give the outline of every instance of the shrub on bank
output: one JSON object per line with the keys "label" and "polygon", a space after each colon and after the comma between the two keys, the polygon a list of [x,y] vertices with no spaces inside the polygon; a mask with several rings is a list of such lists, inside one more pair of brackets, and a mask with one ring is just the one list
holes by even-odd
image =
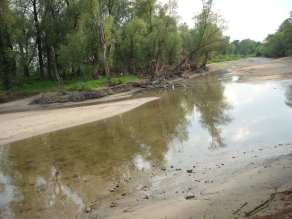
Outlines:
{"label": "shrub on bank", "polygon": [[[22,78],[18,79],[17,83],[12,87],[8,90],[5,92],[8,94],[17,92],[19,93],[23,93],[42,92],[52,90],[56,90],[60,89],[59,83],[56,79],[52,81],[49,80],[45,81],[40,81],[38,77],[37,78],[33,77],[28,77],[30,78]],[[108,82],[105,76],[101,76],[100,80],[93,80],[92,78],[86,77],[79,77],[75,79],[72,79],[64,80],[64,85],[66,90],[71,91],[80,89],[84,86],[84,90],[89,90],[93,89],[107,86]],[[130,81],[135,81],[140,80],[139,78],[133,75],[130,74],[126,75],[111,76],[111,80],[117,84],[119,83],[119,79],[121,79],[122,83],[126,83]]]}

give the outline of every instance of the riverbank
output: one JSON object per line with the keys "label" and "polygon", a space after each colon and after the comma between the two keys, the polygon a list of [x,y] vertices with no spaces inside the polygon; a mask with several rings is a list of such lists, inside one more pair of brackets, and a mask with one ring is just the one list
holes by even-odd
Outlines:
{"label": "riverbank", "polygon": [[[218,219],[225,218],[244,218],[246,214],[268,199],[273,192],[292,191],[291,165],[292,161],[292,157],[291,150],[292,142],[288,142],[280,145],[269,145],[241,150],[221,153],[207,158],[202,162],[196,163],[188,168],[194,171],[188,174],[187,169],[177,170],[171,168],[152,178],[153,182],[159,182],[162,175],[173,175],[167,189],[160,191],[154,191],[142,192],[134,197],[126,199],[116,197],[115,201],[118,207],[112,208],[108,212],[108,205],[104,203],[91,204],[92,209],[87,218],[91,218],[98,213],[100,218],[125,218],[129,219],[140,218],[170,219],[189,218],[202,218],[210,219],[214,217]],[[292,214],[292,210],[291,194],[288,193],[284,194],[277,194],[265,209],[256,212],[256,216],[271,215],[263,218],[275,218],[278,213],[282,219]],[[243,207],[236,214],[232,214],[245,202],[248,203]],[[186,197],[194,195],[193,198],[186,199]],[[127,209],[128,212],[124,213],[122,209]],[[151,174],[146,171],[145,174]],[[180,180],[172,180],[176,178]]]}
{"label": "riverbank", "polygon": [[240,76],[239,77],[238,82],[241,83],[256,83],[266,81],[273,81],[278,80],[291,79],[292,77],[292,57],[284,57],[286,58],[272,59],[274,60],[268,59],[267,59],[261,62],[253,62],[238,66],[232,69],[234,75]]}

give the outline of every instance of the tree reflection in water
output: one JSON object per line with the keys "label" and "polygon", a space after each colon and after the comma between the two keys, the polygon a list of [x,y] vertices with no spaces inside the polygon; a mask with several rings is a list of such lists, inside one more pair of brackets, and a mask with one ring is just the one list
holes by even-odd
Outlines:
{"label": "tree reflection in water", "polygon": [[225,95],[224,97],[225,84],[231,82],[231,78],[223,78],[222,80],[217,80],[222,78],[222,74],[217,73],[208,75],[204,80],[199,80],[195,88],[187,90],[187,103],[189,103],[189,111],[195,110],[199,115],[199,121],[204,129],[207,129],[212,139],[210,143],[209,150],[215,150],[226,146],[224,139],[221,135],[221,130],[220,126],[227,125],[232,122],[233,118],[227,114],[227,111],[232,109],[232,107],[227,101]]}
{"label": "tree reflection in water", "polygon": [[[222,137],[220,126],[229,124],[232,120],[225,112],[231,108],[224,97],[224,84],[218,80],[219,74],[212,74],[205,79],[197,81],[193,89],[189,89],[177,91],[155,91],[147,95],[155,95],[163,97],[124,114],[93,123],[54,132],[9,144],[2,148],[0,160],[0,193],[5,207],[0,209],[0,216],[8,218],[32,218],[34,213],[42,215],[54,215],[60,217],[68,217],[69,213],[73,214],[80,212],[86,199],[92,200],[110,198],[108,189],[113,186],[113,179],[123,186],[117,194],[124,193],[133,194],[144,185],[151,185],[152,181],[150,177],[142,172],[142,167],[153,172],[158,171],[167,164],[166,154],[171,150],[175,154],[183,150],[183,143],[189,139],[189,130],[192,125],[189,115],[193,115],[194,109],[199,115],[199,121],[204,129],[208,130],[212,138],[209,149],[213,150],[226,146]],[[130,178],[135,179],[132,183],[128,182]],[[79,177],[73,177],[76,173]]]}
{"label": "tree reflection in water", "polygon": [[287,106],[292,107],[292,85],[288,86],[287,87],[287,91],[286,89],[285,95],[287,100],[285,102]]}

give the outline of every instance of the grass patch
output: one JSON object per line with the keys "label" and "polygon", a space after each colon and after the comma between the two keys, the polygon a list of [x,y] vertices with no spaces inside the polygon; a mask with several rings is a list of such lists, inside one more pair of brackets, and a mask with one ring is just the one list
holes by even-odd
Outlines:
{"label": "grass patch", "polygon": [[240,55],[235,55],[237,56],[224,57],[220,57],[213,59],[208,62],[208,64],[213,63],[223,62],[225,61],[238,60],[242,58],[242,56]]}
{"label": "grass patch", "polygon": [[[60,89],[60,87],[56,79],[53,81],[48,80],[44,81],[40,81],[38,76],[37,77],[31,76],[33,77],[25,78],[19,78],[16,85],[15,85],[8,90],[1,90],[0,93],[6,91],[7,94],[14,93],[21,93],[42,92],[52,90],[56,90]],[[85,77],[81,77],[74,79],[64,80],[64,86],[67,91],[71,91],[81,89],[84,83],[84,88],[85,90],[89,90],[104,87],[108,84],[107,80],[105,76],[101,76],[100,80],[94,80],[91,78]],[[139,78],[133,75],[130,74],[128,75],[111,76],[111,80],[117,84],[118,84],[119,80],[120,78],[122,82],[122,83],[126,83],[130,81],[136,81],[140,80]]]}
{"label": "grass patch", "polygon": [[250,57],[256,57],[256,54],[251,54],[244,56],[245,58]]}

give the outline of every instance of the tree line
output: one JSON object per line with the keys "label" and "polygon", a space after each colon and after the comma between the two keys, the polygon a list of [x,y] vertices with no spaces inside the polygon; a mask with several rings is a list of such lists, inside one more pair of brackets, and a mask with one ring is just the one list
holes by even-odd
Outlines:
{"label": "tree line", "polygon": [[274,57],[278,57],[291,56],[292,54],[292,10],[290,13],[290,17],[283,21],[276,33],[272,34],[268,34],[263,43],[263,44],[256,48],[256,55],[259,56]]}
{"label": "tree line", "polygon": [[241,53],[245,55],[254,52],[259,45],[255,43],[250,47],[250,40],[230,42],[230,37],[224,36],[222,32],[226,29],[228,23],[220,14],[213,11],[213,0],[202,0],[202,10],[193,17],[194,23],[193,27],[189,27],[185,24],[179,24],[179,16],[177,12],[178,4],[177,0],[169,0],[166,4],[162,4],[155,0],[21,0],[0,0],[0,77],[1,87],[7,89],[16,84],[19,78],[28,77],[34,77],[41,81],[50,80],[55,80],[54,73],[54,67],[59,70],[62,80],[84,76],[98,80],[101,74],[107,76],[108,84],[112,85],[110,75],[119,73],[136,75],[140,71],[146,69],[154,78],[158,69],[199,68],[206,65],[208,61],[218,55],[225,55]]}

